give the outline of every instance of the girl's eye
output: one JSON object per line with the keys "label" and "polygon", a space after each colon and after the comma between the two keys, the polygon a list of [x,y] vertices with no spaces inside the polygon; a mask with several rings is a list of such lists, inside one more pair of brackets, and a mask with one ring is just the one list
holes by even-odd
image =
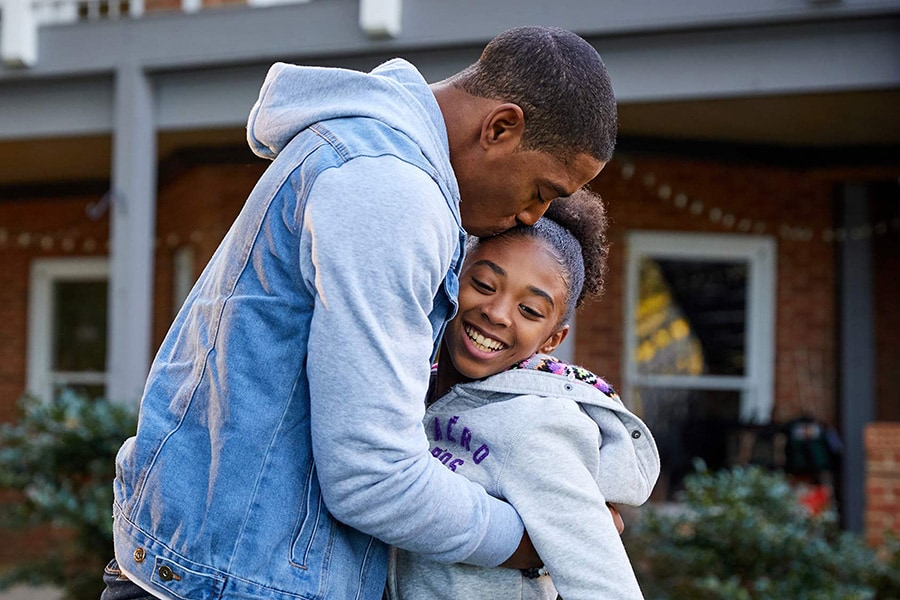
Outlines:
{"label": "girl's eye", "polygon": [[475,287],[484,291],[490,292],[494,291],[492,287],[486,283],[475,278],[472,278],[472,282]]}
{"label": "girl's eye", "polygon": [[526,305],[522,304],[520,308],[525,315],[531,318],[539,319],[543,318],[543,314],[536,310]]}

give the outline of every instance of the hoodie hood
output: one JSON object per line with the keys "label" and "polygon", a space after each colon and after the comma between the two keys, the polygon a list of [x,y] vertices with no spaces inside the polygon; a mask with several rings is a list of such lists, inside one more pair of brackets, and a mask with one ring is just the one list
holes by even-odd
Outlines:
{"label": "hoodie hood", "polygon": [[637,506],[644,503],[649,497],[660,473],[660,461],[657,446],[649,429],[643,421],[627,409],[609,384],[587,369],[566,363],[548,355],[536,354],[508,370],[479,381],[459,385],[471,390],[476,389],[520,396],[524,394],[547,397],[569,398],[579,403],[582,411],[596,423],[600,430],[600,484],[607,501]]}
{"label": "hoodie hood", "polygon": [[269,69],[258,98],[249,115],[247,127],[247,141],[253,152],[263,158],[274,159],[299,132],[318,122],[347,117],[374,118],[405,134],[419,146],[428,160],[447,181],[456,182],[449,161],[449,148],[444,121],[438,104],[422,76],[411,64],[402,59],[393,59],[366,73],[346,69],[304,66],[276,63]]}

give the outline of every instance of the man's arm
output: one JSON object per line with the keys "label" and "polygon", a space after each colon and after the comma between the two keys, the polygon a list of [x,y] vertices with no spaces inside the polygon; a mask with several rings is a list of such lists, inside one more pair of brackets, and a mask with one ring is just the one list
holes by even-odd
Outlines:
{"label": "man's arm", "polygon": [[432,326],[428,318],[436,291],[440,290],[459,232],[435,183],[422,171],[392,157],[356,159],[320,175],[311,191],[306,209],[301,248],[305,284],[315,287],[316,302],[310,332],[307,370],[310,383],[313,449],[325,504],[338,520],[397,546],[441,561],[496,566],[512,554],[523,536],[522,522],[510,505],[488,496],[482,488],[447,470],[430,456],[422,421],[432,345]]}

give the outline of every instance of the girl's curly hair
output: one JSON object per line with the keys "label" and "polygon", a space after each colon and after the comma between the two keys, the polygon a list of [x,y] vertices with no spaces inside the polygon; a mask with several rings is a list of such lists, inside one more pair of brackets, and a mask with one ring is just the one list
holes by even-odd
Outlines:
{"label": "girl's curly hair", "polygon": [[571,196],[554,200],[542,218],[554,221],[568,231],[580,245],[584,271],[584,282],[581,290],[577,297],[575,306],[580,307],[584,302],[600,299],[604,290],[609,250],[609,242],[607,236],[608,221],[605,205],[600,196],[587,188],[583,188]]}

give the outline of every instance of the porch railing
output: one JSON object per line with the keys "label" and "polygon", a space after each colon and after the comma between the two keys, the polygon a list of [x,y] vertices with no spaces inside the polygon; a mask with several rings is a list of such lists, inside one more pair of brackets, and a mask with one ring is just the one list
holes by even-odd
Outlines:
{"label": "porch railing", "polygon": [[[23,68],[34,66],[38,60],[38,39],[39,27],[43,25],[74,23],[85,21],[115,20],[125,18],[139,18],[146,12],[161,10],[179,10],[186,13],[195,13],[206,7],[205,0],[125,0],[0,0],[0,58],[6,67]],[[368,35],[374,37],[394,37],[400,34],[402,0],[359,0],[359,26]],[[228,4],[245,4],[252,7],[305,3],[311,0],[233,0]]]}

